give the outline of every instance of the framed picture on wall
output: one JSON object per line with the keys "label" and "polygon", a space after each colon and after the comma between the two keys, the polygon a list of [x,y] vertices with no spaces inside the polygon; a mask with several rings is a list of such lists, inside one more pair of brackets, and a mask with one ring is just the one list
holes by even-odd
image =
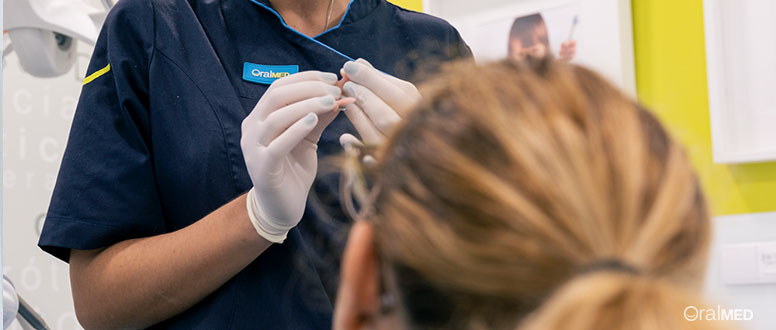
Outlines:
{"label": "framed picture on wall", "polygon": [[579,19],[580,6],[578,1],[545,8],[531,8],[527,7],[505,11],[499,11],[499,16],[492,15],[471,19],[472,21],[461,25],[465,27],[462,33],[468,36],[467,41],[478,61],[489,61],[510,58],[517,60],[529,57],[551,57],[566,61],[574,61],[576,54],[576,35]]}
{"label": "framed picture on wall", "polygon": [[704,16],[707,74],[713,155],[714,161],[718,163],[740,163],[770,161],[776,161],[776,1],[746,1],[704,0]]}
{"label": "framed picture on wall", "polygon": [[595,70],[635,97],[635,83],[630,1],[622,0],[528,0],[522,1],[484,0],[474,3],[462,0],[425,0],[424,5],[428,12],[446,19],[456,27],[471,48],[478,63],[509,58],[517,60],[531,56],[547,56],[560,60],[580,64]]}

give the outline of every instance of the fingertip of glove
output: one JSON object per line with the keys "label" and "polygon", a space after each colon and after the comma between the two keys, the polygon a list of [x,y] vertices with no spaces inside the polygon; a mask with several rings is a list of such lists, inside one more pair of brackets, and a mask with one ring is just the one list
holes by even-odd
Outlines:
{"label": "fingertip of glove", "polygon": [[358,63],[363,64],[369,67],[373,68],[373,67],[370,62],[363,58],[359,58],[354,62]]}
{"label": "fingertip of glove", "polygon": [[338,80],[337,74],[333,73],[325,72],[321,72],[320,74],[320,78],[323,82],[331,84],[335,84]]}
{"label": "fingertip of glove", "polygon": [[335,104],[335,99],[333,95],[326,95],[319,98],[319,102],[322,107],[326,109],[333,107]]}
{"label": "fingertip of glove", "polygon": [[341,96],[342,92],[342,91],[339,87],[335,86],[331,85],[333,86],[326,86],[327,93],[334,96],[338,97]]}
{"label": "fingertip of glove", "polygon": [[355,91],[354,92],[355,87],[355,83],[351,82],[352,81],[348,81],[343,85],[342,89],[344,92],[350,95],[353,95]]}
{"label": "fingertip of glove", "polygon": [[344,64],[343,69],[345,73],[349,76],[353,76],[358,72],[359,66],[356,62],[352,61],[349,61]]}
{"label": "fingertip of glove", "polygon": [[308,113],[303,119],[303,123],[307,125],[315,125],[317,121],[318,118],[316,114],[314,113]]}

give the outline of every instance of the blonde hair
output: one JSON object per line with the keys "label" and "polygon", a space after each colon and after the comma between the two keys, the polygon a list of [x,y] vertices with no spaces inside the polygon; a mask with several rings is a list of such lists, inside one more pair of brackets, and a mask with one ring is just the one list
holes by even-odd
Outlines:
{"label": "blonde hair", "polygon": [[703,195],[685,152],[650,114],[596,74],[579,66],[543,60],[531,60],[484,65],[459,64],[421,88],[424,100],[376,152],[377,165],[362,172],[373,184],[373,197],[363,218],[374,224],[376,250],[389,278],[394,278],[403,312],[410,328],[513,329],[521,325],[527,329],[678,329],[709,328],[709,324],[691,323],[682,319],[683,304],[697,303],[693,291],[700,283],[706,266],[711,225]]}

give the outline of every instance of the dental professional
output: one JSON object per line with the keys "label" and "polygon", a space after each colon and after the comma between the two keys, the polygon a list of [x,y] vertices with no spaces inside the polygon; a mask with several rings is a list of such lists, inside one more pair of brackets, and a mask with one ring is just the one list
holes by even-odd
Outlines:
{"label": "dental professional", "polygon": [[[318,174],[318,159],[341,151],[338,140],[343,133],[358,133],[347,118],[351,116],[365,141],[380,137],[396,120],[402,106],[419,97],[410,80],[437,69],[442,62],[471,56],[456,30],[443,20],[397,7],[382,0],[120,0],[107,16],[88,69],[39,244],[42,249],[69,264],[71,284],[77,318],[86,329],[330,329],[344,235],[342,211],[338,201],[336,176]],[[349,79],[342,90],[337,83],[341,70]],[[354,101],[344,115],[335,110]]]}

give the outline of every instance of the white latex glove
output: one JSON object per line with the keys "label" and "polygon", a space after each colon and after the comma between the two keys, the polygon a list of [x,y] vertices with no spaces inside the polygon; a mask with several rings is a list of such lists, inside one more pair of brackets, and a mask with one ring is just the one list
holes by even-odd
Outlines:
{"label": "white latex glove", "polygon": [[347,81],[343,86],[344,95],[355,98],[355,102],[345,109],[345,113],[356,129],[365,144],[376,145],[382,143],[387,133],[400,121],[402,116],[416,104],[421,98],[417,88],[411,83],[383,73],[376,69],[367,61],[363,59],[345,63],[341,72]]}
{"label": "white latex glove", "polygon": [[276,80],[269,88],[246,119],[242,123],[241,145],[248,171],[254,186],[248,193],[247,204],[248,212],[254,227],[261,236],[271,242],[280,243],[284,241],[289,230],[298,224],[302,217],[305,208],[307,197],[317,172],[317,143],[323,130],[334,118],[342,101],[337,101],[341,94],[340,88],[336,87],[337,78],[336,74],[314,71],[305,71]]}

